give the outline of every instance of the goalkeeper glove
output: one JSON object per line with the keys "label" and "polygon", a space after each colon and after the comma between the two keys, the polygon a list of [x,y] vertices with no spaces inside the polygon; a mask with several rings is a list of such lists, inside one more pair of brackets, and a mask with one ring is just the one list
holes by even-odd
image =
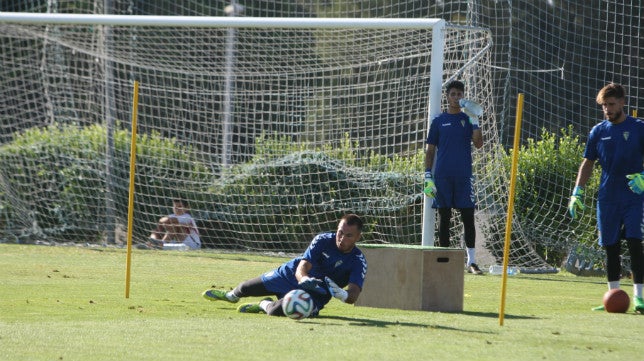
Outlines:
{"label": "goalkeeper glove", "polygon": [[644,172],[640,172],[642,173],[636,173],[627,175],[626,178],[630,180],[628,183],[629,188],[635,193],[639,195],[641,195],[644,191]]}
{"label": "goalkeeper glove", "polygon": [[432,173],[430,169],[427,169],[424,174],[424,194],[428,197],[434,198],[436,193],[436,187],[434,182]]}
{"label": "goalkeeper glove", "polygon": [[310,277],[305,275],[299,283],[299,287],[304,290],[315,293],[321,295],[326,295],[328,292],[325,284],[322,280],[315,278]]}
{"label": "goalkeeper glove", "polygon": [[328,277],[325,277],[325,281],[328,287],[328,289],[331,295],[336,298],[342,301],[342,302],[346,302],[346,301],[348,297],[348,292],[345,290],[339,287],[333,280]]}
{"label": "goalkeeper glove", "polygon": [[582,211],[585,209],[585,205],[583,204],[584,188],[577,185],[574,189],[568,205],[568,209],[570,216],[574,219],[576,218],[578,209]]}

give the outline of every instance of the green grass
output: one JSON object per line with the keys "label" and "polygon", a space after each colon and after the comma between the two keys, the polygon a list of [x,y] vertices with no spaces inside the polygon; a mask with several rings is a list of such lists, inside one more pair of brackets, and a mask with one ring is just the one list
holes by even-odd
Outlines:
{"label": "green grass", "polygon": [[[0,360],[376,360],[641,360],[641,336],[644,317],[640,315],[591,312],[590,308],[599,304],[606,287],[604,278],[583,278],[564,273],[553,275],[517,275],[508,279],[504,326],[499,325],[501,277],[465,275],[464,312],[447,313],[355,307],[332,300],[318,318],[299,321],[262,315],[237,313],[235,304],[206,301],[200,293],[212,285],[228,289],[281,263],[284,259],[240,254],[221,254],[206,252],[132,251],[130,298],[125,298],[125,250],[13,245],[0,244]],[[623,280],[623,288],[632,295],[632,282]]]}

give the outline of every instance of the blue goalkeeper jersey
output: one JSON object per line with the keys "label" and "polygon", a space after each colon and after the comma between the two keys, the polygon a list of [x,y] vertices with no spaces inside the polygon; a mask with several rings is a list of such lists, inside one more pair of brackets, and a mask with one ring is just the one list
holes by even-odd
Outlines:
{"label": "blue goalkeeper jersey", "polygon": [[623,202],[643,197],[634,193],[629,189],[626,175],[642,172],[644,159],[644,122],[628,115],[625,120],[618,124],[613,124],[606,119],[593,127],[589,136],[584,153],[584,158],[593,161],[598,161],[602,169],[598,197],[598,201],[605,202]]}
{"label": "blue goalkeeper jersey", "polygon": [[302,255],[293,259],[280,266],[276,271],[280,276],[288,278],[297,285],[295,274],[298,264],[304,258],[312,264],[312,268],[309,272],[309,276],[323,280],[326,275],[337,283],[339,287],[344,287],[351,283],[355,284],[362,288],[366,274],[367,268],[367,262],[361,250],[355,247],[348,253],[343,253],[339,251],[336,245],[336,233],[323,233],[316,236]]}
{"label": "blue goalkeeper jersey", "polygon": [[426,143],[437,147],[436,159],[434,166],[434,173],[435,177],[445,177],[472,178],[472,151],[471,146],[473,131],[476,128],[470,123],[469,118],[465,113],[451,114],[444,112],[432,120]]}

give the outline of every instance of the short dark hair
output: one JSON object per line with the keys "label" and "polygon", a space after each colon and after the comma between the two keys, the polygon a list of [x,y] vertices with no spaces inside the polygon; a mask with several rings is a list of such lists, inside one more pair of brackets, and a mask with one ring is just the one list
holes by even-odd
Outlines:
{"label": "short dark hair", "polygon": [[452,81],[446,86],[446,92],[449,93],[452,88],[455,88],[463,92],[465,91],[465,86],[463,82],[456,80]]}
{"label": "short dark hair", "polygon": [[358,230],[362,231],[363,226],[364,222],[363,222],[362,218],[355,214],[350,213],[345,215],[341,218],[341,221],[344,221],[346,225],[351,226],[357,226]]}
{"label": "short dark hair", "polygon": [[617,99],[624,99],[626,96],[626,92],[624,88],[619,84],[613,83],[609,83],[602,88],[598,93],[596,98],[596,102],[601,105],[605,102],[606,98],[613,97]]}
{"label": "short dark hair", "polygon": [[173,198],[172,202],[175,203],[181,203],[184,207],[188,208],[189,206],[188,201],[182,198]]}

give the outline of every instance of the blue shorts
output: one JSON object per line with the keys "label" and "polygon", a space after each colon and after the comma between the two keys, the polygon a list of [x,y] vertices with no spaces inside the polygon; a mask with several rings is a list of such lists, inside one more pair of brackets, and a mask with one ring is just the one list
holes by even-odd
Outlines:
{"label": "blue shorts", "polygon": [[636,199],[625,203],[609,202],[598,202],[597,207],[597,224],[599,232],[599,240],[598,242],[600,246],[610,246],[619,242],[622,238],[627,239],[642,239],[642,230],[644,211],[644,204],[641,199]]}
{"label": "blue shorts", "polygon": [[473,178],[459,177],[435,177],[436,195],[433,204],[433,208],[453,208],[457,209],[468,208],[475,208],[475,199],[473,189]]}
{"label": "blue shorts", "polygon": [[[274,293],[280,300],[291,290],[299,288],[297,281],[294,275],[291,277],[278,272],[282,269],[277,269],[264,273],[261,278],[267,291]],[[320,295],[313,292],[309,292],[314,302],[315,308],[313,314],[317,315],[318,312],[330,301],[331,297],[330,295]]]}

